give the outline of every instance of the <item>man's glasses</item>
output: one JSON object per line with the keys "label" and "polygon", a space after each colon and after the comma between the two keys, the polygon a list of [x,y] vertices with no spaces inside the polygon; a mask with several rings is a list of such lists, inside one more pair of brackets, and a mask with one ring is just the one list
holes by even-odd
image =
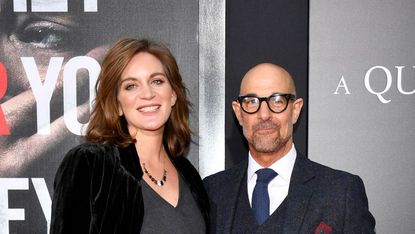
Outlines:
{"label": "man's glasses", "polygon": [[239,96],[237,99],[243,111],[247,113],[252,114],[257,113],[260,108],[263,101],[266,101],[268,107],[272,112],[276,113],[280,113],[286,110],[287,107],[290,100],[294,100],[296,99],[296,95],[292,94],[285,94],[275,93],[268,97],[263,97],[249,96],[251,95],[245,96]]}

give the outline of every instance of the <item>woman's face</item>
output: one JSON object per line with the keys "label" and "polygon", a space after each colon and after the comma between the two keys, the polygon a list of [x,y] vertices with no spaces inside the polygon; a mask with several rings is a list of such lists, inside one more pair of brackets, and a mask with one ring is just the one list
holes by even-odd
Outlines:
{"label": "woman's face", "polygon": [[173,90],[165,73],[161,62],[154,55],[144,52],[142,52],[135,55],[127,65],[121,76],[118,95],[119,111],[120,116],[124,115],[127,121],[130,133],[133,136],[141,132],[150,132],[163,133],[164,126],[170,115],[172,108],[176,101],[176,94]]}

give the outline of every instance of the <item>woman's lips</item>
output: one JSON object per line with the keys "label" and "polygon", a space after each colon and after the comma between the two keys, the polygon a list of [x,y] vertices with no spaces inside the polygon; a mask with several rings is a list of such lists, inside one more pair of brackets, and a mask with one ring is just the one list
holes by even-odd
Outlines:
{"label": "woman's lips", "polygon": [[148,112],[153,112],[159,109],[160,107],[160,105],[150,105],[152,106],[147,106],[141,107],[137,109],[138,111],[147,113]]}

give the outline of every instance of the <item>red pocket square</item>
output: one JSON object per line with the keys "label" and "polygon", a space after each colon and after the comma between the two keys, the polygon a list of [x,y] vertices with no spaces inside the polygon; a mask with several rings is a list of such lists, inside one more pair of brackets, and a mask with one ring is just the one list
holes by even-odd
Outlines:
{"label": "red pocket square", "polygon": [[315,230],[315,234],[325,234],[332,233],[332,227],[322,221],[321,223],[320,221],[320,223]]}

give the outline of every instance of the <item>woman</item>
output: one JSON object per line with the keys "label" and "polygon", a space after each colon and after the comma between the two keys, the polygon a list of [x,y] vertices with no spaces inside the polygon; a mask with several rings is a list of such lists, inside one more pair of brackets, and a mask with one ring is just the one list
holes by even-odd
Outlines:
{"label": "woman", "polygon": [[175,59],[167,48],[147,40],[123,39],[114,44],[104,59],[96,87],[96,98],[86,136],[87,143],[78,146],[69,151],[56,174],[52,210],[51,233],[207,233],[208,199],[199,175],[189,161],[182,156],[188,148],[191,138],[191,133],[188,122],[189,114],[189,104],[184,86]]}

